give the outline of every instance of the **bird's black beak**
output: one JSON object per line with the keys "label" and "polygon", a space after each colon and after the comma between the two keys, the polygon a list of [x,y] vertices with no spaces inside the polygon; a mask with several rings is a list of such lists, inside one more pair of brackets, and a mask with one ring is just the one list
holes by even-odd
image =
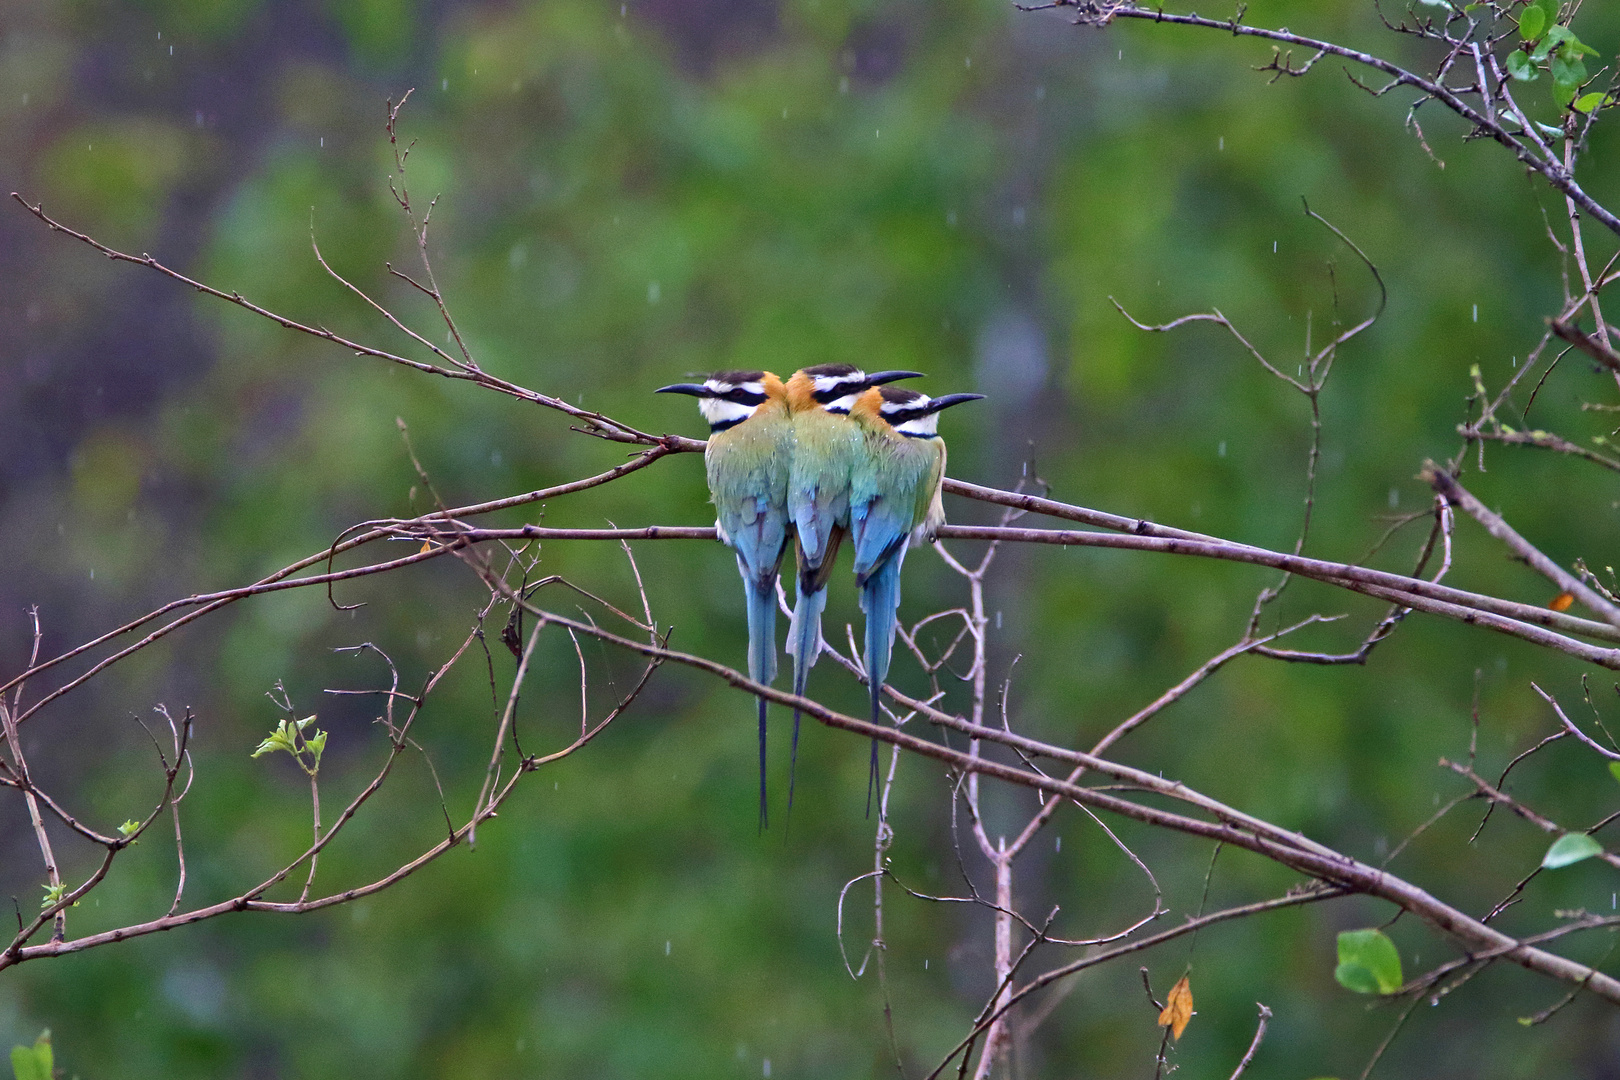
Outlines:
{"label": "bird's black beak", "polygon": [[966,393],[957,393],[931,399],[927,404],[926,412],[935,413],[955,405],[969,401],[983,399],[985,395]]}
{"label": "bird's black beak", "polygon": [[654,392],[661,393],[672,392],[702,397],[711,395],[709,388],[702,384],[674,384],[659,388]]}
{"label": "bird's black beak", "polygon": [[866,382],[868,386],[874,386],[911,378],[922,377],[924,373],[896,370],[894,371],[883,371],[867,375]]}

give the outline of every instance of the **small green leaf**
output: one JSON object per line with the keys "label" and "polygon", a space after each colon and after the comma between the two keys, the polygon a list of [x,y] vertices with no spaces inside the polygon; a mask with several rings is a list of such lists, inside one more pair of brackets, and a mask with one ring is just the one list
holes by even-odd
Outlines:
{"label": "small green leaf", "polygon": [[1593,92],[1581,96],[1573,102],[1572,106],[1575,110],[1584,114],[1589,114],[1594,112],[1605,105],[1606,94],[1602,92]]}
{"label": "small green leaf", "polygon": [[127,837],[139,830],[140,824],[132,819],[128,819],[117,828],[121,836]]}
{"label": "small green leaf", "polygon": [[1570,57],[1566,55],[1566,50],[1561,49],[1551,60],[1551,72],[1556,84],[1561,87],[1566,85],[1572,88],[1577,88],[1587,80],[1588,74],[1584,63],[1578,56]]}
{"label": "small green leaf", "polygon": [[1339,964],[1335,971],[1335,978],[1340,984],[1357,993],[1388,994],[1397,991],[1403,983],[1400,957],[1393,941],[1376,928],[1341,932],[1337,939]]}
{"label": "small green leaf", "polygon": [[1509,75],[1516,80],[1525,81],[1532,81],[1537,77],[1538,72],[1529,55],[1521,51],[1515,51],[1507,55],[1506,65]]}
{"label": "small green leaf", "polygon": [[1353,992],[1363,994],[1379,994],[1379,984],[1372,972],[1360,964],[1340,963],[1335,969],[1334,978],[1340,985]]}
{"label": "small green leaf", "polygon": [[1620,782],[1620,761],[1614,761],[1609,764],[1609,770],[1616,780]]}
{"label": "small green leaf", "polygon": [[281,750],[296,755],[296,749],[294,741],[295,728],[287,721],[281,721],[268,737],[262,741],[250,757],[257,758],[265,754]]}
{"label": "small green leaf", "polygon": [[1536,44],[1530,55],[1531,60],[1538,63],[1544,62],[1554,49],[1558,48],[1561,44],[1574,38],[1573,34],[1565,27],[1552,24]]}
{"label": "small green leaf", "polygon": [[47,1028],[36,1040],[32,1048],[20,1045],[14,1047],[11,1052],[11,1062],[16,1080],[53,1080],[54,1063],[50,1032]]}
{"label": "small green leaf", "polygon": [[1524,8],[1519,17],[1519,28],[1522,38],[1526,41],[1533,42],[1539,39],[1545,30],[1549,21],[1545,12],[1542,8],[1535,6]]}
{"label": "small green leaf", "polygon": [[61,901],[67,892],[66,883],[42,886],[44,894],[41,904],[41,910],[48,909]]}
{"label": "small green leaf", "polygon": [[1578,83],[1555,82],[1552,92],[1555,103],[1561,108],[1569,107],[1572,103],[1578,88]]}
{"label": "small green leaf", "polygon": [[1556,869],[1571,865],[1602,853],[1603,849],[1602,845],[1592,837],[1583,833],[1566,833],[1553,843],[1545,853],[1541,866],[1550,869]]}
{"label": "small green leaf", "polygon": [[1571,60],[1583,56],[1595,56],[1599,55],[1598,51],[1579,40],[1571,31],[1558,51],[1567,55]]}

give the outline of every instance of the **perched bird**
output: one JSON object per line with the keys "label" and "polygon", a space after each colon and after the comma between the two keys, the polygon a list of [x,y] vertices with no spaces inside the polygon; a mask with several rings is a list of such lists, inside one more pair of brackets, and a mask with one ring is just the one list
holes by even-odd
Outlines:
{"label": "perched bird", "polygon": [[[853,472],[865,451],[865,436],[848,415],[856,398],[882,384],[920,375],[909,371],[887,371],[869,374],[849,364],[822,364],[796,371],[786,383],[786,398],[795,436],[787,490],[788,513],[796,532],[797,596],[788,634],[787,649],[793,660],[793,693],[803,696],[809,670],[819,656],[821,619],[826,603],[827,582],[838,550],[850,526],[850,486]],[[788,807],[791,812],[800,716],[794,711]]]}
{"label": "perched bird", "polygon": [[[768,371],[723,371],[708,376],[702,383],[668,385],[656,391],[687,394],[698,398],[700,412],[711,428],[705,455],[707,480],[717,512],[717,528],[721,540],[734,549],[745,588],[749,637],[748,677],[769,686],[777,675],[776,640],[776,583],[792,525],[788,511],[789,474],[794,454],[794,425],[789,416],[787,390],[779,377]],[[760,829],[767,827],[766,762],[766,698],[758,701],[760,780]]]}
{"label": "perched bird", "polygon": [[[937,431],[940,410],[984,396],[976,394],[953,394],[935,398],[910,390],[887,386],[866,391],[854,400],[849,417],[862,433],[862,450],[852,474],[850,493],[850,522],[861,608],[866,613],[864,659],[869,682],[872,723],[881,722],[880,696],[891,658],[900,598],[900,572],[909,542],[928,543],[945,520],[941,494],[947,451]],[[878,778],[878,744],[875,738],[872,745],[867,814]]]}

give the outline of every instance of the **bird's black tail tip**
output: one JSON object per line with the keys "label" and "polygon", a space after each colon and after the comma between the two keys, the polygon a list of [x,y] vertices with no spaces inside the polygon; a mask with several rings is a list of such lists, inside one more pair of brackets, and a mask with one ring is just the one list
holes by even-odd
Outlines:
{"label": "bird's black tail tip", "polygon": [[786,822],[784,829],[784,841],[786,838],[786,830],[791,826],[791,815],[793,807],[796,782],[796,761],[800,729],[801,713],[796,707],[793,712],[793,721],[791,741],[789,788],[787,801]]}
{"label": "bird's black tail tip", "polygon": [[767,760],[766,729],[767,700],[760,697],[758,705],[759,759],[759,831],[761,835],[768,827],[767,777],[766,772]]}
{"label": "bird's black tail tip", "polygon": [[877,789],[879,778],[879,740],[874,737],[872,741],[869,772],[869,783],[867,797],[866,816],[870,818],[874,793]]}

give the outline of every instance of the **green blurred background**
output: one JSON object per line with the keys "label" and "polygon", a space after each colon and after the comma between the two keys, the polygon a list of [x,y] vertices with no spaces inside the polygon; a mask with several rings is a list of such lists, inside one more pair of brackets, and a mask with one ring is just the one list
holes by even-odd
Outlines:
{"label": "green blurred background", "polygon": [[[1419,114],[1442,169],[1402,127],[1408,98],[1363,95],[1327,60],[1308,78],[1267,85],[1261,44],[1150,24],[1090,30],[993,0],[488,0],[0,0],[0,182],[74,225],[299,318],[402,350],[410,345],[322,273],[309,251],[311,223],[331,264],[438,338],[433,311],[383,271],[414,256],[388,191],[384,101],[416,88],[403,120],[417,201],[433,196],[438,276],[474,354],[489,371],[654,431],[702,432],[689,402],[649,394],[696,371],[837,361],[928,371],[926,390],[991,396],[946,418],[953,475],[1006,487],[1033,471],[1062,499],[1272,546],[1291,546],[1302,513],[1308,406],[1212,328],[1149,336],[1129,328],[1108,297],[1150,322],[1218,306],[1284,368],[1377,298],[1356,258],[1301,211],[1303,196],[1377,260],[1392,290],[1387,314],[1343,353],[1326,395],[1314,555],[1359,559],[1397,513],[1426,504],[1418,466],[1456,453],[1472,364],[1499,387],[1558,304],[1558,261],[1542,227],[1562,206],[1502,153],[1429,107]],[[70,1077],[856,1077],[892,1075],[877,980],[846,975],[834,931],[838,889],[873,860],[861,740],[807,730],[792,829],[755,835],[752,703],[694,673],[668,669],[588,751],[533,776],[478,840],[368,901],[308,917],[239,916],[0,974],[0,1049],[51,1028]],[[8,203],[0,215],[0,649],[8,673],[27,658],[27,605],[39,604],[50,655],[173,597],[243,584],[321,547],[352,522],[425,509],[395,417],[450,504],[511,495],[611,467],[625,448],[572,434],[561,416],[304,339],[62,238]],[[25,730],[37,776],[102,829],[150,808],[160,780],[137,719],[160,703],[196,711],[198,781],[184,805],[192,904],[233,896],[307,843],[307,787],[290,762],[247,757],[280,714],[264,694],[277,682],[329,731],[324,804],[352,796],[383,757],[375,700],[321,692],[386,685],[380,661],[330,651],[369,640],[392,654],[409,690],[461,640],[482,598],[471,574],[448,561],[340,587],[341,613],[313,590],[245,603],[175,636],[51,708]],[[1243,660],[1119,748],[1118,755],[1374,861],[1460,788],[1435,759],[1466,754],[1477,690],[1481,770],[1493,772],[1552,728],[1528,680],[1577,701],[1579,666],[1502,638],[1415,616],[1360,669]],[[1236,637],[1267,574],[1232,565],[1099,551],[1007,550],[991,574],[992,684],[1012,676],[1009,716],[1018,730],[1086,744]],[[1172,1054],[1188,1076],[1227,1075],[1250,1038],[1257,999],[1277,1014],[1250,1077],[1355,1076],[1395,1017],[1334,984],[1334,933],[1386,920],[1386,907],[1352,900],[1221,926],[1199,938],[1192,975],[1199,1014]],[[1411,1021],[1377,1075],[1425,1077],[1620,1076],[1620,1014],[1581,998],[1543,1027],[1517,1024],[1565,990],[1516,970],[1494,969]],[[991,991],[987,917],[889,894],[886,934],[895,1026],[911,1076],[932,1069]],[[1149,1075],[1160,1038],[1134,968],[1147,963],[1161,995],[1188,962],[1186,941],[1086,974],[1018,1053],[1019,1076]],[[1469,485],[1560,561],[1615,562],[1613,476],[1548,455],[1496,452]],[[1020,906],[1070,937],[1106,933],[1150,909],[1152,890],[1093,823],[1067,813],[1019,864]],[[680,647],[741,664],[745,638],[732,559],[718,544],[644,543],[636,548],[655,613]],[[1537,863],[1546,839],[1504,814],[1471,848],[1472,804],[1429,832],[1392,867],[1470,911],[1483,911]],[[443,819],[421,758],[409,758],[321,865],[328,889],[364,881],[438,840]],[[689,455],[543,509],[548,525],[707,524],[701,461]],[[481,653],[441,688],[415,728],[464,816],[481,777],[494,720]],[[916,889],[961,894],[944,775],[907,759],[896,790],[893,866]],[[174,851],[155,831],[69,919],[75,935],[157,916],[173,897]],[[1620,790],[1596,758],[1559,744],[1518,772],[1515,791],[1571,827],[1614,809]],[[1246,16],[1429,64],[1434,51],[1383,30],[1370,4],[1256,1]],[[573,645],[547,637],[521,715],[526,749],[562,746],[579,715]],[[1583,441],[1601,433],[1614,384],[1571,359],[1548,380],[1526,422]],[[1537,880],[1503,926],[1545,930],[1558,909],[1612,910],[1615,875],[1588,863]],[[1156,870],[1175,922],[1198,907],[1209,849],[1112,822]],[[1543,603],[1551,589],[1462,522],[1454,582]],[[1321,587],[1296,583],[1268,620],[1347,612],[1300,646],[1349,648],[1382,609]],[[540,564],[624,605],[636,602],[624,556],[608,545],[554,543]],[[0,892],[30,911],[44,881],[20,805],[0,803]],[[1275,896],[1294,878],[1239,852],[1225,853],[1210,885],[1211,906]],[[908,561],[908,615],[963,602],[962,582],[926,551]],[[1608,123],[1594,137],[1583,175],[1599,200],[1620,203],[1620,147]],[[596,709],[623,691],[637,666],[587,643]],[[1405,919],[1392,928],[1411,974],[1453,953]],[[1616,9],[1588,3],[1575,28],[1607,57],[1620,46]],[[824,662],[811,688],[832,705],[858,711],[860,687]],[[992,792],[991,833],[1016,831],[1033,796]],[[871,908],[863,885],[845,910],[851,954],[864,952]],[[1409,567],[1421,525],[1399,535],[1377,563]],[[1598,934],[1559,947],[1591,962],[1613,942]],[[82,877],[95,853],[61,839],[65,867]],[[1524,92],[1539,117],[1554,116],[1545,79]],[[953,501],[954,521],[993,521],[989,508]],[[858,618],[852,595],[835,595],[829,625]],[[924,685],[902,658],[897,683]]]}

